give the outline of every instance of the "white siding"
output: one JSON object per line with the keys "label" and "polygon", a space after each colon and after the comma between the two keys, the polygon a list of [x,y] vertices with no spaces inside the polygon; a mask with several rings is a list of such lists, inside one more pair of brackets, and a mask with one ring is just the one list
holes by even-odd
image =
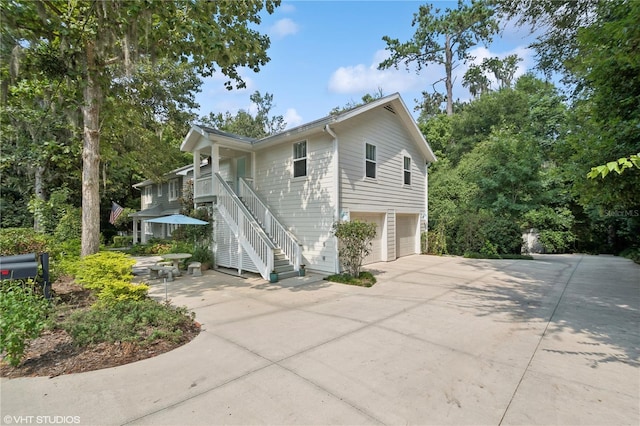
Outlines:
{"label": "white siding", "polygon": [[[362,114],[344,123],[335,129],[339,139],[341,179],[341,208],[348,208],[352,211],[385,211],[392,209],[399,213],[419,213],[425,210],[425,186],[426,160],[420,153],[401,123],[397,115],[383,108],[379,108]],[[365,178],[365,142],[376,146],[377,175],[375,180]],[[411,157],[411,185],[404,185],[403,170],[405,156]]]}
{"label": "white siding", "polygon": [[395,210],[389,210],[387,213],[387,251],[386,256],[383,255],[383,260],[390,261],[397,259],[396,246],[395,242],[396,240],[396,233],[397,231]]}
{"label": "white siding", "polygon": [[[333,147],[332,138],[324,134],[311,138],[296,140],[257,151],[256,160],[256,175],[254,181],[254,187],[283,224],[294,234],[303,247],[303,261],[309,269],[336,273],[337,255],[335,240],[331,231],[335,213],[335,203],[333,179]],[[307,177],[293,178],[293,144],[302,140],[307,140]]]}

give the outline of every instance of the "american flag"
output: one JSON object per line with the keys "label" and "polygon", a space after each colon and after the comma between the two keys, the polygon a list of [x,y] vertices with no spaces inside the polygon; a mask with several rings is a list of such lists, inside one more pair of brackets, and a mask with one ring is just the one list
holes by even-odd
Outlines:
{"label": "american flag", "polygon": [[110,223],[115,225],[115,223],[119,216],[120,216],[124,209],[118,204],[112,201],[112,207],[109,220]]}

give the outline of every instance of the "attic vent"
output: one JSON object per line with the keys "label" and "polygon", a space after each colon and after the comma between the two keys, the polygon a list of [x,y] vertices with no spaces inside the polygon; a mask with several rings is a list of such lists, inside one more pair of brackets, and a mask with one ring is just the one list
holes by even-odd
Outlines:
{"label": "attic vent", "polygon": [[394,114],[395,114],[395,112],[392,106],[391,105],[387,105],[383,107],[385,108],[383,109],[385,109]]}

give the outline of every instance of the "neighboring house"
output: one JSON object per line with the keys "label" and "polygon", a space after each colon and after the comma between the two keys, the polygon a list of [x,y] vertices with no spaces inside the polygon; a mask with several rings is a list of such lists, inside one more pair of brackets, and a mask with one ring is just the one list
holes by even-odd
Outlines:
{"label": "neighboring house", "polygon": [[148,223],[144,220],[179,213],[182,207],[180,199],[183,196],[184,186],[189,181],[186,177],[187,170],[191,170],[193,166],[189,165],[177,169],[166,174],[162,182],[155,182],[148,180],[132,185],[137,189],[141,191],[141,210],[130,215],[133,219],[133,243],[146,242],[151,238],[168,238],[177,225]]}
{"label": "neighboring house", "polygon": [[[194,205],[210,208],[214,218],[214,253],[217,266],[257,272],[267,280],[272,269],[280,272],[297,271],[303,263],[308,269],[324,273],[339,273],[338,244],[331,227],[336,221],[359,219],[377,224],[377,232],[372,252],[364,262],[391,261],[399,257],[420,252],[420,233],[426,229],[428,165],[436,159],[400,96],[393,94],[336,115],[327,117],[260,139],[247,138],[204,127],[193,126],[182,143],[181,150],[193,153],[193,165],[172,172],[179,185],[193,178]],[[135,185],[143,191],[143,210],[134,215],[138,220],[168,214],[180,208],[170,196],[168,184],[164,184],[156,202],[154,185],[151,181]],[[142,238],[168,231],[143,226]]]}

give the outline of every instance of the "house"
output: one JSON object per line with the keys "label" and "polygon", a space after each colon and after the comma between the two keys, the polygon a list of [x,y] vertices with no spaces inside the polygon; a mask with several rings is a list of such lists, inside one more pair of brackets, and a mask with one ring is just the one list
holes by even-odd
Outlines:
{"label": "house", "polygon": [[[372,251],[364,263],[391,261],[399,257],[420,252],[420,234],[426,229],[428,165],[436,159],[399,94],[393,94],[355,108],[259,139],[252,139],[201,126],[192,126],[182,144],[180,150],[193,153],[193,165],[173,171],[169,181],[192,183],[195,207],[208,207],[214,219],[214,255],[217,266],[260,273],[266,280],[273,269],[281,274],[294,273],[304,264],[307,269],[324,273],[338,273],[341,269],[338,257],[338,242],[331,231],[334,222],[357,219],[377,224],[377,232]],[[153,183],[143,182],[137,185],[149,200],[136,215],[142,222],[152,214],[169,214],[178,207],[171,196],[164,202],[155,202],[165,190],[145,189]],[[150,228],[143,223],[143,237],[171,231]]]}
{"label": "house", "polygon": [[179,213],[182,207],[181,200],[186,185],[188,185],[187,171],[192,169],[191,164],[174,170],[166,174],[162,182],[155,182],[151,180],[147,180],[133,185],[133,187],[141,191],[141,210],[128,216],[133,219],[133,243],[145,243],[152,238],[169,238],[176,225],[149,223],[146,220],[158,217]]}

